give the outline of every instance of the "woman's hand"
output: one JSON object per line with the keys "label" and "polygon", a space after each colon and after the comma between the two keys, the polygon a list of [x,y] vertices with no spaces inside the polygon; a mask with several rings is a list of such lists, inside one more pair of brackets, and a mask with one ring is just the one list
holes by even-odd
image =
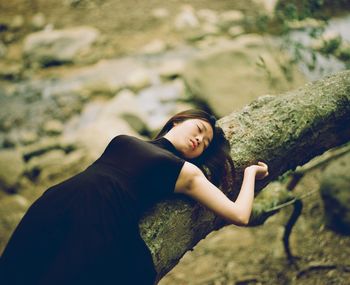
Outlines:
{"label": "woman's hand", "polygon": [[255,173],[255,177],[257,180],[261,180],[268,176],[269,175],[268,170],[268,166],[264,163],[259,161],[257,164],[258,165],[253,165],[249,166],[244,170],[247,171],[254,171]]}

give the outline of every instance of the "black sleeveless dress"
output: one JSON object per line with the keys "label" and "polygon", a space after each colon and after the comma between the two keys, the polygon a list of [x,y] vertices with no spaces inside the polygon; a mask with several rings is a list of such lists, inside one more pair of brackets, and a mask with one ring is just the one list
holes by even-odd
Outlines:
{"label": "black sleeveless dress", "polygon": [[101,156],[85,170],[70,178],[49,188],[30,207],[13,233],[0,259],[0,284],[75,284],[153,284],[156,276],[151,254],[139,233],[138,222],[142,213],[156,202],[172,194],[180,171],[185,161],[170,141],[163,137],[148,142],[129,135],[118,135],[112,139]]}

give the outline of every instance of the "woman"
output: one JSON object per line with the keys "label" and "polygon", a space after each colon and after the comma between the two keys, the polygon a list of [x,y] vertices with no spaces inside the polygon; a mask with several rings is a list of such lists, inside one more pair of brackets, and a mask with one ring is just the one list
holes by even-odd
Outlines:
{"label": "woman", "polygon": [[268,175],[266,164],[251,165],[245,169],[242,187],[236,202],[232,202],[216,187],[225,174],[225,160],[231,162],[229,155],[229,145],[221,128],[215,126],[215,117],[201,110],[190,109],[175,115],[166,123],[154,140],[146,141],[127,135],[120,135],[113,138],[99,158],[82,172],[46,190],[42,196],[32,204],[13,233],[0,260],[0,284],[155,284],[156,273],[150,252],[139,234],[138,221],[143,212],[160,200],[176,193],[189,195],[216,213],[234,224],[241,225],[247,224],[251,212],[254,194],[254,179],[262,179]]}

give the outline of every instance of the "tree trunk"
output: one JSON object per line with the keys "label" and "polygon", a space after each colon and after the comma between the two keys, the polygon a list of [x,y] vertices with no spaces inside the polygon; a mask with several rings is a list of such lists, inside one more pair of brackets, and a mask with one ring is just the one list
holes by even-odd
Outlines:
{"label": "tree trunk", "polygon": [[[257,180],[255,191],[255,195],[270,182],[288,170],[293,170],[299,165],[303,165],[311,159],[329,149],[347,142],[350,137],[350,71],[345,71],[308,84],[301,88],[278,96],[265,95],[259,98],[238,112],[229,115],[220,119],[217,124],[222,127],[231,145],[231,155],[235,164],[236,178],[227,177],[231,189],[221,189],[234,200],[238,195],[242,179],[242,174],[245,167],[260,160],[266,162],[269,166],[269,177],[262,182]],[[165,201],[158,204],[144,216],[140,223],[140,228],[142,236],[152,253],[159,280],[175,266],[183,255],[211,232],[224,226],[225,222],[196,202],[186,197],[181,197],[169,201]],[[274,198],[280,202],[285,202],[290,197],[282,193]]]}

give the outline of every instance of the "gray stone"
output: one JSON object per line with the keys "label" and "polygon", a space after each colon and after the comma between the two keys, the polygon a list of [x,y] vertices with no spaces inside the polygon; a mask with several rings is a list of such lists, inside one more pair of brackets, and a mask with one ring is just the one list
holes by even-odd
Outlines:
{"label": "gray stone", "polygon": [[56,158],[54,155],[50,154],[55,161],[56,162],[52,163],[41,169],[39,179],[41,181],[50,181],[58,179],[62,180],[61,179],[65,177],[69,177],[84,169],[90,162],[87,158],[86,152],[83,150],[78,150],[72,152],[68,154],[65,154],[63,158],[59,160],[59,153],[57,153]]}
{"label": "gray stone", "polygon": [[230,27],[228,31],[227,31],[230,36],[235,37],[239,36],[243,34],[244,34],[245,30],[244,31],[243,27],[239,26],[233,26],[231,27]]}
{"label": "gray stone", "polygon": [[5,44],[1,41],[0,42],[0,58],[4,58],[6,56],[7,52],[7,48]]}
{"label": "gray stone", "polygon": [[243,12],[236,10],[227,10],[229,11],[225,11],[219,14],[219,20],[218,25],[223,28],[225,29],[231,26],[232,25],[237,24],[243,22],[243,21],[245,17],[243,13]]}
{"label": "gray stone", "polygon": [[24,24],[24,17],[21,15],[16,15],[12,20],[10,24],[10,28],[16,30],[22,28]]}
{"label": "gray stone", "polygon": [[70,94],[74,93],[78,94],[85,99],[96,94],[102,94],[113,95],[120,90],[127,86],[127,80],[138,70],[144,69],[143,67],[137,60],[130,58],[123,58],[119,59],[102,60],[93,65],[80,68],[71,69],[69,73],[67,73],[58,80],[44,84],[42,93],[44,98],[59,97],[63,94]]}
{"label": "gray stone", "polygon": [[141,52],[147,54],[157,54],[163,52],[167,49],[167,45],[163,40],[159,39],[156,39],[147,44],[142,48]]}
{"label": "gray stone", "polygon": [[202,22],[207,23],[213,24],[217,24],[219,19],[218,14],[216,11],[209,9],[199,9],[196,14],[197,14],[198,17]]}
{"label": "gray stone", "polygon": [[159,85],[155,85],[145,89],[140,92],[138,96],[138,104],[146,114],[147,118],[146,122],[148,129],[152,130],[156,129],[160,127],[165,118],[169,117],[170,113],[172,115],[176,105],[175,104],[177,100],[184,97],[185,88],[182,80],[178,79],[171,82]]}
{"label": "gray stone", "polygon": [[174,58],[176,59],[169,59],[162,62],[158,67],[158,72],[160,76],[167,79],[176,77],[181,76],[184,70],[185,64],[184,60]]}
{"label": "gray stone", "polygon": [[271,18],[275,15],[274,14],[278,0],[254,0],[255,3],[259,5],[267,15]]}
{"label": "gray stone", "polygon": [[169,17],[169,13],[168,9],[164,8],[156,8],[151,11],[152,16],[156,19],[164,19]]}
{"label": "gray stone", "polygon": [[46,21],[45,17],[43,13],[37,13],[32,17],[31,24],[34,29],[37,30],[43,29],[46,23]]}
{"label": "gray stone", "polygon": [[24,131],[20,131],[19,135],[19,139],[22,144],[27,145],[33,143],[38,140],[38,135],[35,131],[29,130],[22,130]]}
{"label": "gray stone", "polygon": [[181,8],[181,12],[176,16],[174,25],[175,25],[176,30],[182,30],[191,28],[195,28],[199,27],[200,24],[198,19],[192,6],[188,5],[183,5]]}
{"label": "gray stone", "polygon": [[17,150],[13,149],[7,150],[0,150],[0,187],[4,190],[10,192],[16,191],[18,182],[24,170],[24,162],[21,155]]}
{"label": "gray stone", "polygon": [[10,62],[0,62],[0,79],[11,80],[17,80],[21,77],[22,69],[22,65],[18,63]]}
{"label": "gray stone", "polygon": [[63,129],[63,123],[57,120],[49,120],[45,122],[43,126],[43,131],[50,135],[56,135],[62,133]]}
{"label": "gray stone", "polygon": [[[241,108],[263,94],[274,94],[292,89],[305,83],[303,75],[295,68],[291,67],[291,73],[294,79],[290,82],[281,71],[280,62],[286,57],[282,54],[266,39],[261,36],[255,35],[244,35],[232,40],[225,40],[215,41],[215,44],[198,53],[197,57],[186,65],[183,77],[194,97],[202,101],[207,102],[217,115],[221,117]],[[257,65],[259,59],[265,62],[265,68],[259,68]]]}
{"label": "gray stone", "polygon": [[102,153],[106,146],[112,138],[119,134],[128,134],[138,136],[138,134],[120,117],[123,113],[114,107],[124,108],[128,106],[118,104],[114,104],[117,100],[117,96],[113,104],[108,100],[93,100],[84,106],[84,108],[79,116],[73,118],[67,122],[62,138],[65,142],[73,143],[79,147],[83,148],[86,152],[86,156],[90,159],[97,159]]}
{"label": "gray stone", "polygon": [[86,52],[97,39],[99,35],[99,31],[97,29],[90,27],[77,27],[61,30],[46,30],[30,34],[24,39],[24,53],[27,59],[31,62],[37,62],[44,66],[54,64],[69,62],[73,62],[80,53],[84,51]]}
{"label": "gray stone", "polygon": [[323,172],[320,187],[321,196],[323,200],[325,215],[324,214],[325,223],[330,229],[343,234],[350,235],[350,163],[350,152],[340,158],[335,160],[328,164],[326,168]]}
{"label": "gray stone", "polygon": [[56,149],[45,152],[44,154],[33,156],[28,162],[26,168],[27,171],[30,172],[34,170],[38,170],[40,171],[44,169],[55,165],[62,162],[63,161],[65,156],[65,152],[63,150],[59,149]]}
{"label": "gray stone", "polygon": [[149,73],[146,69],[142,69],[140,68],[131,73],[126,80],[126,87],[127,87],[135,91],[137,91],[146,87],[150,85],[151,83],[151,77]]}

